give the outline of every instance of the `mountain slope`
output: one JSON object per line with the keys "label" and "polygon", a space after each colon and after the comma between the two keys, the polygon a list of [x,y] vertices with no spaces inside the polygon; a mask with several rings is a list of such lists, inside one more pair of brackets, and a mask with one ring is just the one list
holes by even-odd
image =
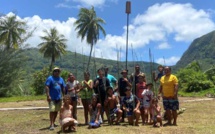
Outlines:
{"label": "mountain slope", "polygon": [[193,41],[189,47],[185,52],[181,58],[177,63],[175,67],[178,69],[184,67],[190,63],[195,60],[198,61],[203,71],[211,67],[215,64],[215,59],[214,61],[215,55],[215,31],[213,31],[209,33],[198,38]]}

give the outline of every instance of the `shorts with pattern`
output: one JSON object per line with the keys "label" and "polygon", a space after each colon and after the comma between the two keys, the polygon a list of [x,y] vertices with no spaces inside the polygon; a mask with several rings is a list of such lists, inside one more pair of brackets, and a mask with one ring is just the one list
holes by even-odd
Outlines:
{"label": "shorts with pattern", "polygon": [[163,102],[164,110],[178,110],[179,108],[179,104],[178,100],[168,99],[163,99]]}
{"label": "shorts with pattern", "polygon": [[62,100],[61,99],[59,100],[51,100],[49,103],[49,111],[52,112],[56,112],[60,111],[61,106],[62,104]]}
{"label": "shorts with pattern", "polygon": [[120,110],[118,108],[114,108],[110,110],[110,117],[113,118],[114,118],[114,114],[115,114]]}

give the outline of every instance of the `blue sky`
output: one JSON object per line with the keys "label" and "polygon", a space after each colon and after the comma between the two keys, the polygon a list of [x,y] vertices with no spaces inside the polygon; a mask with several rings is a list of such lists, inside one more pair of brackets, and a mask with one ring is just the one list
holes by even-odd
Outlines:
{"label": "blue sky", "polygon": [[[148,51],[150,47],[155,62],[162,64],[164,63],[163,56],[167,65],[174,65],[180,58],[187,49],[193,40],[215,29],[215,0],[135,0],[131,0],[131,13],[129,16],[129,36],[128,41],[129,43],[128,60],[138,60],[149,61],[149,55]],[[116,44],[121,50],[121,61],[125,61],[126,32],[127,16],[125,12],[125,6],[126,0],[41,0],[0,0],[0,13],[10,15],[14,11],[20,19],[26,21],[30,29],[36,28],[36,30],[31,38],[27,40],[31,47],[36,47],[41,42],[40,37],[44,35],[43,30],[53,28],[51,27],[56,27],[60,33],[65,35],[68,40],[67,45],[68,45],[67,49],[71,51],[77,51],[78,53],[82,53],[82,49],[85,55],[89,55],[89,46],[85,41],[81,42],[81,38],[77,38],[77,33],[73,24],[77,18],[80,7],[85,7],[90,8],[92,4],[97,12],[97,16],[103,18],[106,22],[104,27],[108,36],[104,37],[102,35],[95,47],[96,57],[102,57],[108,59],[117,59],[117,55]],[[131,43],[132,45],[135,56],[132,56]]]}

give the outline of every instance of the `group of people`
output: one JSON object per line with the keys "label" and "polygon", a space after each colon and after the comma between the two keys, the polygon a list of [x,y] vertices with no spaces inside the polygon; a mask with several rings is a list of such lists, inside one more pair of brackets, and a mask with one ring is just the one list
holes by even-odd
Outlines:
{"label": "group of people", "polygon": [[[63,132],[67,129],[72,131],[76,131],[76,125],[78,124],[77,113],[77,103],[80,97],[81,99],[84,110],[85,124],[90,126],[88,128],[98,128],[104,121],[104,112],[109,125],[117,124],[119,126],[120,122],[124,122],[127,116],[128,124],[138,126],[139,124],[139,118],[141,117],[143,125],[148,124],[152,124],[154,127],[163,126],[162,119],[161,108],[158,103],[161,97],[163,102],[163,106],[168,120],[164,125],[177,125],[177,111],[179,108],[179,104],[177,96],[178,88],[178,81],[175,75],[171,74],[171,67],[158,66],[159,73],[156,77],[154,71],[153,74],[154,81],[160,80],[159,92],[158,96],[152,91],[153,83],[149,82],[147,84],[145,74],[140,71],[139,65],[135,65],[135,72],[128,76],[128,70],[122,70],[121,75],[122,75],[118,80],[112,75],[108,73],[108,66],[97,70],[98,75],[94,80],[90,79],[90,72],[84,72],[84,80],[80,82],[76,80],[74,75],[70,72],[66,84],[60,76],[60,68],[53,68],[53,75],[48,77],[45,84],[46,86],[46,90],[47,100],[49,104],[50,130],[53,130],[56,126],[55,121],[60,110],[60,123]],[[88,113],[91,116],[89,121]]]}

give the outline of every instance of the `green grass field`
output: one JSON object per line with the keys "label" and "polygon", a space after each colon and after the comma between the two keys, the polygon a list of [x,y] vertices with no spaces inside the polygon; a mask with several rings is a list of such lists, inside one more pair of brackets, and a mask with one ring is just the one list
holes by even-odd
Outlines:
{"label": "green grass field", "polygon": [[[180,107],[186,108],[186,111],[182,114],[178,116],[178,126],[171,126],[159,128],[154,128],[149,125],[136,127],[134,126],[128,126],[127,123],[124,123],[119,126],[110,126],[105,122],[100,128],[91,130],[87,129],[87,126],[81,125],[77,127],[77,133],[83,134],[87,133],[94,134],[143,134],[141,133],[148,134],[204,134],[215,134],[215,129],[214,125],[215,123],[215,119],[214,108],[215,110],[214,100],[209,101],[189,102],[181,102]],[[16,110],[14,111],[0,111],[0,134],[46,134],[61,133],[59,125],[53,132],[48,129],[49,125],[48,110]],[[78,120],[80,124],[84,123],[83,110],[79,108],[78,113]],[[4,103],[0,103],[0,108],[4,104],[8,104],[12,105],[14,103],[8,103],[4,102]],[[57,124],[59,124],[58,121],[57,119]],[[23,101],[19,103],[24,103]],[[165,121],[162,122],[165,123]],[[16,103],[18,102],[13,102]]]}

